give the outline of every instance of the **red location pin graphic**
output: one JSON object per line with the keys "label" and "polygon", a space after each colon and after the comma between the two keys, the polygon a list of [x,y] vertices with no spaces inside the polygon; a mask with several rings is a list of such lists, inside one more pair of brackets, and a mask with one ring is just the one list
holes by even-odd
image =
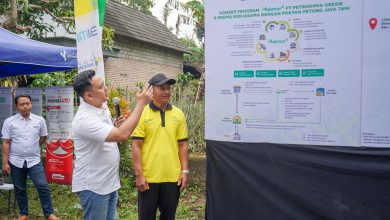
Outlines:
{"label": "red location pin graphic", "polygon": [[376,27],[378,20],[376,18],[372,18],[369,20],[369,24],[372,30],[374,30]]}

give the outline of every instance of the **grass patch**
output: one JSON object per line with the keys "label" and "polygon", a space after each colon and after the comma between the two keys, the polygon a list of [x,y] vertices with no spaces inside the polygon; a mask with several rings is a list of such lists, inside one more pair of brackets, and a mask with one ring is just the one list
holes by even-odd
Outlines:
{"label": "grass patch", "polygon": [[[189,165],[191,170],[189,186],[182,193],[180,199],[176,217],[177,220],[199,220],[204,219],[205,207],[205,169],[206,159],[204,155],[190,155]],[[63,220],[78,220],[82,219],[82,210],[80,205],[78,196],[71,192],[71,187],[62,185],[50,184],[52,195],[53,204],[56,212]],[[134,186],[134,182],[131,174],[127,173],[127,175],[121,175],[121,181],[122,187],[119,192],[118,213],[118,219],[122,220],[137,220],[137,192]],[[30,220],[44,220],[38,196],[36,191],[31,181],[28,181],[28,191]],[[14,220],[18,215],[18,208],[16,208],[16,215],[12,213],[8,215],[6,212],[7,210],[6,198],[0,197],[0,220]]]}

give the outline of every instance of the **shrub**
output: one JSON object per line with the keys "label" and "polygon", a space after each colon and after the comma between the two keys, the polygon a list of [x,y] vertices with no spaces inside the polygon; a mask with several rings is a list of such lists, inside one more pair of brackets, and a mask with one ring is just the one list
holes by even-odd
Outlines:
{"label": "shrub", "polygon": [[[172,94],[171,98],[172,104],[176,106],[182,110],[186,116],[188,129],[189,141],[189,152],[205,152],[204,130],[205,124],[205,106],[204,101],[200,101],[195,103],[192,101],[194,101],[199,80],[194,80],[190,74],[181,73],[177,77],[177,82],[172,88]],[[121,110],[123,113],[127,109],[133,109],[136,103],[135,98],[135,90],[131,91],[126,88],[117,87],[115,88],[110,88],[110,100],[114,97],[120,97],[120,102]],[[108,107],[110,108],[112,115],[115,115],[112,102],[109,100]]]}

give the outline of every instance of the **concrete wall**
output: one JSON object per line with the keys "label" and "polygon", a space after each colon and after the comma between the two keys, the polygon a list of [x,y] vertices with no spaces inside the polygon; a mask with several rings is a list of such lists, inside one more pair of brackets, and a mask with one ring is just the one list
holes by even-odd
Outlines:
{"label": "concrete wall", "polygon": [[178,51],[143,42],[132,39],[118,36],[116,39],[115,47],[120,49],[119,58],[109,57],[105,60],[105,67],[106,81],[109,86],[115,87],[119,86],[125,88],[133,88],[137,82],[144,82],[146,85],[151,76],[155,75],[157,73],[163,73],[170,77],[175,78],[177,74],[181,73],[183,68],[183,53]]}

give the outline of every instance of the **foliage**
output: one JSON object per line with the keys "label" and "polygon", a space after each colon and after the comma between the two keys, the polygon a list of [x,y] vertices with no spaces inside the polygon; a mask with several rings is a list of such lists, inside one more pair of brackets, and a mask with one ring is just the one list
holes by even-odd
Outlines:
{"label": "foliage", "polygon": [[[204,92],[204,53],[204,32],[205,28],[204,11],[204,0],[191,0],[185,3],[184,3],[179,0],[167,0],[166,7],[170,6],[181,12],[177,18],[176,27],[177,35],[181,24],[194,25],[194,31],[201,45],[198,47],[195,42],[188,39],[183,39],[182,42],[187,45],[188,48],[191,52],[191,54],[184,54],[183,57],[185,61],[194,62],[199,63],[202,69],[200,72],[201,76],[196,90],[196,94],[194,98],[194,103],[201,99],[200,96],[203,96]],[[168,11],[165,8],[164,11]]]}
{"label": "foliage", "polygon": [[0,78],[0,87],[9,87],[16,88],[20,82],[25,81],[27,81],[27,78],[24,76],[14,76],[16,77],[12,77]]}
{"label": "foliage", "polygon": [[191,54],[185,54],[183,55],[184,61],[189,62],[194,62],[203,63],[204,59],[204,48],[197,45],[193,39],[187,38],[180,38],[181,42],[190,50]]}
{"label": "foliage", "polygon": [[41,88],[57,86],[71,86],[73,83],[74,78],[77,73],[77,70],[70,70],[72,71],[62,72],[57,72],[41,74],[38,74],[30,76],[33,80],[29,87],[36,87]]}
{"label": "foliage", "polygon": [[119,104],[121,111],[122,114],[128,113],[130,111],[129,108],[129,98],[131,97],[130,92],[131,91],[128,91],[119,87],[115,87],[117,88],[109,88],[109,100],[107,103],[108,108],[110,109],[111,115],[115,115],[114,103],[113,105],[112,100],[114,97],[118,97],[120,100]]}
{"label": "foliage", "polygon": [[111,50],[112,52],[112,48],[114,44],[115,30],[111,27],[103,26],[102,37],[102,46],[104,50]]}
{"label": "foliage", "polygon": [[9,1],[0,1],[0,14],[3,14],[1,15],[5,14],[6,11],[9,6]]}
{"label": "foliage", "polygon": [[141,91],[144,87],[144,83],[141,81],[139,81],[135,83],[135,86],[141,89]]}
{"label": "foliage", "polygon": [[192,81],[194,78],[192,74],[188,72],[186,73],[182,73],[178,74],[176,78],[177,82],[173,87],[172,101],[173,100],[179,102],[184,102],[187,100],[191,100],[194,96],[194,86],[188,84],[192,83],[192,84],[197,81]]}
{"label": "foliage", "polygon": [[[73,0],[50,0],[46,1],[38,0],[11,0],[9,1],[1,1],[0,6],[0,12],[3,16],[4,21],[1,26],[5,27],[5,28],[17,33],[21,33],[26,32],[28,37],[35,39],[39,39],[43,37],[48,33],[54,31],[55,27],[51,24],[44,21],[44,14],[48,15],[60,25],[61,25],[70,33],[74,28],[74,21]],[[15,3],[16,8],[11,7]],[[11,16],[15,14],[15,17]]]}
{"label": "foliage", "polygon": [[[58,25],[62,25],[68,33],[73,33],[75,25],[74,20],[74,0],[11,0],[7,1],[3,0],[0,3],[0,26],[17,33],[21,33],[26,32],[28,37],[35,39],[43,38],[46,34],[55,30],[55,25],[44,21],[44,15],[47,15],[53,19]],[[146,14],[151,14],[150,10],[153,6],[153,0],[119,0],[123,3]],[[14,5],[17,7],[12,7]]]}
{"label": "foliage", "polygon": [[[196,95],[197,87],[199,80],[194,80],[192,75],[189,73],[182,73],[177,76],[177,82],[172,88],[172,94],[171,98],[172,104],[180,108],[184,113],[186,117],[187,121],[189,137],[189,148],[190,152],[205,152],[204,130],[205,124],[205,108],[204,101],[193,103]],[[121,112],[125,112],[127,108],[128,109],[134,108],[136,103],[135,95],[135,91],[130,91],[126,88],[117,87],[115,88],[110,88],[110,95],[109,93],[110,100],[114,97],[119,97],[120,99]],[[114,114],[113,105],[111,101],[109,101],[108,106],[110,109],[113,116]]]}
{"label": "foliage", "polygon": [[164,20],[167,12],[168,14],[169,12],[168,8],[174,7],[173,8],[178,11],[178,15],[176,23],[176,36],[179,33],[181,24],[185,24],[194,26],[194,31],[198,39],[202,44],[203,48],[205,26],[204,19],[204,0],[191,0],[185,3],[179,0],[168,0],[164,9]]}
{"label": "foliage", "polygon": [[[29,38],[36,39],[42,39],[49,33],[54,32],[57,26],[61,25],[69,33],[75,33],[74,8],[74,0],[12,0],[8,1],[2,0],[0,3],[0,26],[6,29],[19,34],[25,33]],[[151,15],[150,9],[153,5],[153,0],[122,0],[122,2],[127,2],[131,7]],[[107,50],[111,50],[114,43],[114,30],[109,27],[103,27],[102,41],[103,49]],[[44,20],[45,14],[52,18],[55,23],[49,23]],[[11,2],[15,3],[16,8],[13,8]],[[11,17],[12,11],[15,15],[15,17]]]}
{"label": "foliage", "polygon": [[[204,131],[204,102],[198,102],[193,105],[193,98],[195,94],[198,80],[194,80],[186,74],[182,73],[177,78],[177,83],[173,88],[172,103],[183,110],[186,117],[189,130],[189,138],[190,152],[205,152]],[[204,219],[205,205],[205,162],[204,158],[199,160],[190,155],[190,163],[191,174],[190,185],[182,192],[177,212],[176,219],[181,220],[197,220]],[[120,158],[120,172],[121,188],[119,191],[118,218],[126,220],[137,220],[137,192],[134,185],[134,174],[131,159],[131,145],[130,140],[119,144]],[[71,192],[71,187],[53,184],[51,186],[53,204],[58,215],[63,219],[82,219],[82,211],[79,199],[76,194]],[[124,88],[109,88],[109,97],[120,97],[121,101],[120,103],[122,110],[135,107],[135,92]],[[40,205],[38,196],[31,181],[29,180],[27,186],[29,198],[29,208],[30,218],[34,219],[38,219],[42,211]],[[0,213],[0,219],[7,218],[14,219],[15,216],[7,216]],[[6,203],[0,203],[0,210],[6,210]],[[180,97],[177,92],[179,89],[183,91]],[[111,102],[109,100],[108,104],[112,110]]]}
{"label": "foliage", "polygon": [[193,0],[186,3],[186,7],[191,10],[192,14],[192,18],[197,21],[195,26],[196,26],[194,30],[199,41],[203,42],[204,40],[205,23],[204,16],[204,4],[203,0],[202,2],[197,0]]}
{"label": "foliage", "polygon": [[[204,219],[205,207],[205,161],[204,157],[200,161],[198,157],[190,156],[190,168],[191,170],[190,185],[182,192],[176,214],[176,220],[200,220]],[[134,186],[133,172],[131,166],[131,160],[129,159],[131,152],[128,147],[128,143],[120,144],[119,148],[121,153],[120,170],[121,189],[119,191],[118,214],[118,219],[129,220],[137,220],[137,192]],[[67,186],[55,184],[50,184],[52,199],[55,212],[62,219],[82,219],[82,210],[79,198],[76,193],[72,193],[71,186]],[[43,219],[42,212],[37,192],[33,186],[32,180],[27,180],[27,187],[29,202],[29,219]],[[7,202],[0,202],[0,219],[15,219],[18,215],[18,208],[15,213],[7,215],[2,211],[7,209]]]}
{"label": "foliage", "polygon": [[194,103],[193,101],[196,95],[197,87],[199,80],[192,79],[192,75],[189,73],[182,73],[177,76],[177,83],[173,86],[172,103],[182,110],[186,116],[188,129],[189,139],[189,151],[194,153],[197,152],[205,152],[205,147],[206,147],[204,138],[205,126],[205,108],[204,101]]}
{"label": "foliage", "polygon": [[192,74],[187,72],[188,73],[181,73],[177,75],[176,80],[177,78],[177,83],[179,84],[176,84],[181,86],[179,87],[181,87],[185,86],[189,84],[191,80],[195,79],[194,78]]}
{"label": "foliage", "polygon": [[172,28],[169,28],[168,25],[168,18],[173,9],[168,6],[170,5],[165,4],[162,12],[163,20],[164,24],[170,29],[171,32],[172,30]]}
{"label": "foliage", "polygon": [[194,153],[198,153],[205,152],[206,144],[204,139],[205,125],[205,108],[204,101],[200,101],[195,104],[186,104],[182,102],[174,103],[177,106],[183,111],[186,117],[188,126],[189,140],[189,151]]}
{"label": "foliage", "polygon": [[121,2],[122,3],[129,6],[130,7],[140,11],[145,14],[149,14],[150,15],[152,14],[150,10],[153,6],[154,4],[153,0],[120,0]]}

